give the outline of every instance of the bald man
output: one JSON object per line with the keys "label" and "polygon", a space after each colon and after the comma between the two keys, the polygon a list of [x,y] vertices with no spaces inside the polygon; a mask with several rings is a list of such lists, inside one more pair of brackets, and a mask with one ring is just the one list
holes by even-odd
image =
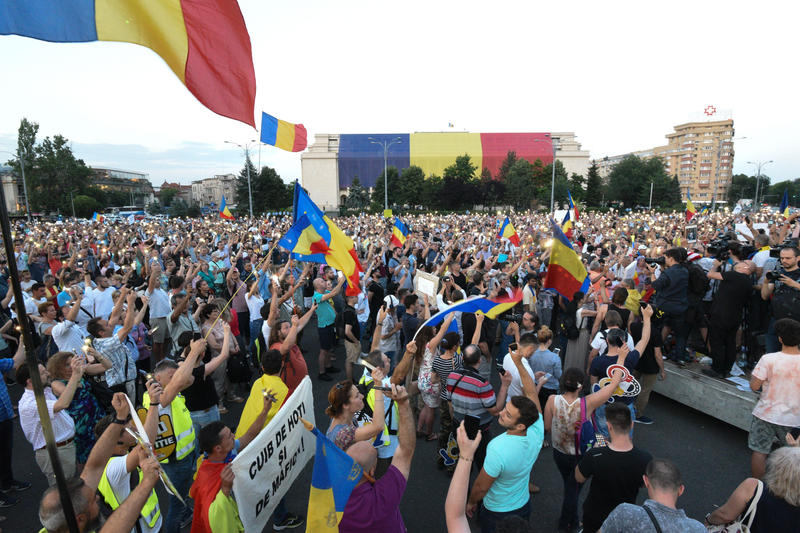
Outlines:
{"label": "bald man", "polygon": [[398,445],[388,471],[376,482],[374,476],[377,464],[377,451],[370,441],[359,441],[348,448],[347,453],[364,469],[364,474],[348,499],[339,528],[340,533],[354,533],[380,530],[389,533],[401,533],[406,531],[399,508],[399,504],[404,493],[416,444],[415,427],[406,389],[402,386],[392,385],[391,397],[397,405],[399,417],[398,432]]}

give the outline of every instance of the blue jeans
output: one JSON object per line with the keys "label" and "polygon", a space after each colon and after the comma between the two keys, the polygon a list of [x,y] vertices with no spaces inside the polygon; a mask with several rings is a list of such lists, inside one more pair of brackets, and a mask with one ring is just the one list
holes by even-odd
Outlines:
{"label": "blue jeans", "polygon": [[508,335],[505,333],[510,321],[500,320],[501,335],[501,339],[499,348],[497,354],[497,360],[502,363],[503,359],[508,352],[508,348],[510,343],[514,342],[515,338],[513,335]]}
{"label": "blue jeans", "polygon": [[480,511],[478,519],[481,529],[481,533],[494,533],[498,523],[508,516],[519,516],[527,522],[530,514],[530,498],[523,506],[518,509],[506,512],[496,512],[486,509],[481,502]]}
{"label": "blue jeans", "polygon": [[191,417],[196,437],[198,436],[201,428],[211,422],[220,420],[220,417],[217,404],[205,411],[194,411],[190,412]]}
{"label": "blue jeans", "polygon": [[[606,409],[609,404],[606,403],[597,408],[594,413],[597,425],[597,431],[607,439],[610,439],[606,417]],[[625,406],[631,411],[632,423],[636,417],[634,404],[632,403]],[[634,423],[631,424],[630,437],[633,438]],[[616,401],[620,401],[618,398]]]}
{"label": "blue jeans", "polygon": [[283,522],[289,514],[285,504],[286,495],[284,498],[280,500],[275,509],[273,513],[272,518],[274,524],[279,524]]}
{"label": "blue jeans", "polygon": [[553,448],[553,454],[554,460],[563,480],[564,488],[564,494],[558,526],[559,529],[570,530],[577,529],[579,525],[578,508],[578,503],[579,495],[583,485],[575,480],[575,469],[579,461],[578,456],[565,454]]}
{"label": "blue jeans", "polygon": [[773,316],[770,320],[765,337],[765,353],[772,353],[781,351],[782,347],[775,332],[775,319]]}
{"label": "blue jeans", "polygon": [[[250,337],[249,351],[254,357],[255,355],[255,341],[259,338],[264,320],[260,318],[255,320],[251,320],[249,325]],[[260,361],[256,356],[251,360],[260,366]],[[261,355],[268,348],[265,346],[261,346]],[[264,339],[266,343],[270,339]],[[260,372],[260,368],[256,370]]]}
{"label": "blue jeans", "polygon": [[162,468],[186,502],[186,507],[174,496],[170,494],[169,497],[168,509],[162,528],[163,533],[179,533],[181,522],[191,516],[193,508],[193,501],[187,497],[193,480],[193,476],[197,460],[197,447],[195,450],[180,461],[176,461],[172,459],[167,463],[162,463]]}
{"label": "blue jeans", "polygon": [[675,340],[675,345],[674,350],[671,354],[667,354],[671,359],[679,361],[685,361],[688,359],[686,351],[686,347],[689,330],[689,326],[686,322],[682,314],[676,315],[667,314],[664,318],[664,324],[669,326],[672,335]]}

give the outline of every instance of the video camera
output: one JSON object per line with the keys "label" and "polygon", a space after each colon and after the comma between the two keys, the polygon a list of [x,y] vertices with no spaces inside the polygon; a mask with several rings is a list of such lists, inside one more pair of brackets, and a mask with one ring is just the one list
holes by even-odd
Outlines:
{"label": "video camera", "polygon": [[756,249],[751,245],[743,245],[736,241],[732,240],[731,236],[727,235],[723,235],[710,242],[707,248],[708,252],[721,262],[723,262],[729,258],[731,253],[740,258],[746,258],[755,253]]}
{"label": "video camera", "polygon": [[645,263],[649,265],[652,265],[657,264],[661,266],[665,266],[665,258],[663,257],[660,257],[656,258],[645,258]]}

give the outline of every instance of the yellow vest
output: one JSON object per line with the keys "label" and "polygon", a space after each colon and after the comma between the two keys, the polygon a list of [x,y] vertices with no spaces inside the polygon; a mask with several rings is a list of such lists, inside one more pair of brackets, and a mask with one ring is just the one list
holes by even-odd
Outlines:
{"label": "yellow vest", "polygon": [[[161,515],[157,496],[154,489],[150,494],[141,511],[141,515],[145,520],[150,529],[154,527]],[[98,485],[98,490],[112,510],[116,510],[120,504],[107,478],[107,472],[108,462]],[[140,484],[143,476],[141,469],[137,468]]]}
{"label": "yellow vest", "polygon": [[[382,436],[377,436],[373,444],[374,445],[389,446],[391,443],[389,438],[390,432],[390,426],[394,419],[394,415],[396,412],[396,405],[392,401],[391,407],[388,413],[386,413],[385,405],[383,407],[385,414],[385,421]],[[373,417],[374,419],[375,407],[375,390],[370,388],[365,398],[366,403],[373,412]],[[367,386],[374,380],[372,378],[362,375],[358,383]],[[391,433],[396,434],[396,430]]]}
{"label": "yellow vest", "polygon": [[[167,463],[170,455],[174,452],[176,461],[182,460],[195,450],[195,434],[190,413],[186,407],[183,396],[178,394],[170,405],[170,413],[159,414],[159,432],[154,444],[156,457],[163,463]],[[142,401],[144,409],[144,415],[140,410],[140,417],[143,421],[146,417],[146,411],[150,405],[149,394],[145,392]]]}

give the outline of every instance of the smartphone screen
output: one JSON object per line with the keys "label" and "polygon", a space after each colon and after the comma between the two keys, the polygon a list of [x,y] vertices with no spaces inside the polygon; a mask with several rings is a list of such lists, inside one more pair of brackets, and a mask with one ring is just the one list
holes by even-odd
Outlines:
{"label": "smartphone screen", "polygon": [[517,343],[510,343],[509,346],[509,351],[512,352],[516,352],[518,348],[518,347]]}
{"label": "smartphone screen", "polygon": [[471,440],[475,439],[479,430],[480,424],[480,420],[478,417],[471,415],[466,415],[464,421],[467,437]]}

